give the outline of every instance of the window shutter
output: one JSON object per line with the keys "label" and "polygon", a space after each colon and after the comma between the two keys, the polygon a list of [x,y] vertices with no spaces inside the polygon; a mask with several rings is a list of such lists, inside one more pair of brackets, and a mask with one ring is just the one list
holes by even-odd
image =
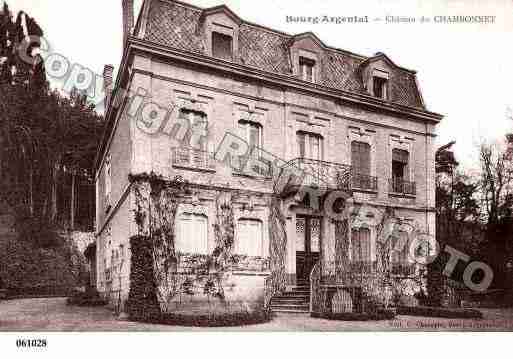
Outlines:
{"label": "window shutter", "polygon": [[298,147],[299,153],[299,157],[301,158],[305,158],[305,134],[303,133],[298,133],[297,136]]}
{"label": "window shutter", "polygon": [[357,230],[353,230],[352,235],[352,258],[353,262],[371,262],[371,243],[370,230],[366,228],[361,228]]}
{"label": "window shutter", "polygon": [[250,147],[257,146],[255,147],[260,147],[260,128],[258,125],[254,124],[249,124],[250,133],[249,134],[249,143]]}
{"label": "window shutter", "polygon": [[179,227],[177,239],[175,244],[176,250],[183,253],[200,254],[207,254],[208,246],[208,220],[207,216],[185,213],[180,216],[179,223]]}
{"label": "window shutter", "polygon": [[240,255],[245,255],[255,257],[259,257],[263,255],[262,251],[263,245],[263,241],[262,222],[258,220],[246,219],[240,219],[238,222],[237,230],[236,247],[236,253]]}
{"label": "window shutter", "polygon": [[366,143],[355,141],[351,143],[351,147],[352,165],[355,173],[363,175],[370,175],[370,145]]}

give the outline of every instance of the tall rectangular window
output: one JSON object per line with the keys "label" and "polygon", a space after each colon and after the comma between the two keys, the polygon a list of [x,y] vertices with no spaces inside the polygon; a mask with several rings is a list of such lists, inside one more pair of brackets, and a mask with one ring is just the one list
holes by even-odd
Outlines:
{"label": "tall rectangular window", "polygon": [[371,234],[369,229],[365,228],[361,228],[352,230],[351,242],[351,246],[352,262],[371,262]]}
{"label": "tall rectangular window", "polygon": [[356,141],[351,142],[351,164],[353,168],[354,173],[358,175],[362,175],[369,176],[370,174],[370,155],[371,149],[370,144]]}
{"label": "tall rectangular window", "polygon": [[298,154],[300,158],[304,158],[318,160],[323,160],[323,139],[321,135],[300,131],[297,134]]}
{"label": "tall rectangular window", "polygon": [[409,265],[409,252],[408,233],[403,231],[399,231],[397,237],[392,237],[392,261],[393,265]]}
{"label": "tall rectangular window", "polygon": [[377,76],[373,76],[373,90],[374,96],[382,99],[386,100],[388,96],[387,90],[387,86],[388,80],[385,78]]}
{"label": "tall rectangular window", "polygon": [[[188,124],[188,128],[182,141],[185,147],[188,147],[203,151],[207,151],[207,136],[195,136],[195,134],[204,134],[208,127],[207,117],[205,113],[198,111],[189,110],[185,109],[181,109],[179,113],[179,118],[187,120]],[[179,131],[183,131],[181,128]]]}
{"label": "tall rectangular window", "polygon": [[302,80],[310,82],[314,82],[315,78],[314,77],[315,61],[304,57],[299,57],[299,65],[300,73]]}
{"label": "tall rectangular window", "polygon": [[212,56],[221,59],[229,61],[233,61],[233,40],[231,36],[216,32],[212,32]]}
{"label": "tall rectangular window", "polygon": [[265,256],[263,245],[263,225],[260,220],[250,219],[240,219],[237,224],[237,234],[235,242],[235,254],[257,257],[261,257]]}
{"label": "tall rectangular window", "polygon": [[248,144],[250,148],[256,147],[261,149],[263,145],[263,133],[262,126],[258,123],[244,120],[240,120],[238,124],[239,126],[239,132],[241,136]]}
{"label": "tall rectangular window", "polygon": [[175,246],[176,250],[181,253],[196,254],[207,254],[208,250],[208,219],[205,215],[189,213],[182,213],[178,219],[178,228]]}
{"label": "tall rectangular window", "polygon": [[393,149],[392,154],[392,176],[393,178],[401,181],[409,179],[409,154],[406,150]]}
{"label": "tall rectangular window", "polygon": [[179,114],[180,123],[176,124],[172,131],[173,137],[181,141],[182,145],[174,150],[173,164],[189,166],[199,168],[210,168],[213,163],[208,152],[208,137],[204,135],[208,130],[208,126],[207,117],[205,113],[198,111],[194,111],[186,109],[180,109]]}

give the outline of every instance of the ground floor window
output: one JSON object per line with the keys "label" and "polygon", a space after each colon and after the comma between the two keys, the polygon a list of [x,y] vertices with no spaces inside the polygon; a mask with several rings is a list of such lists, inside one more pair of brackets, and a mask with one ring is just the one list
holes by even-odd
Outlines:
{"label": "ground floor window", "polygon": [[360,228],[358,229],[353,229],[351,239],[351,246],[352,262],[371,262],[371,231],[367,228]]}
{"label": "ground floor window", "polygon": [[395,265],[409,265],[409,250],[408,237],[408,233],[403,231],[399,231],[397,236],[393,237],[392,240],[393,249],[392,252],[392,263]]}
{"label": "ground floor window", "polygon": [[235,243],[235,253],[239,255],[243,255],[257,257],[265,257],[263,242],[263,225],[262,221],[254,219],[240,219],[237,223],[237,229]]}
{"label": "ground floor window", "polygon": [[208,217],[202,214],[184,213],[179,216],[178,220],[177,233],[175,247],[178,252],[196,254],[207,254],[208,250]]}

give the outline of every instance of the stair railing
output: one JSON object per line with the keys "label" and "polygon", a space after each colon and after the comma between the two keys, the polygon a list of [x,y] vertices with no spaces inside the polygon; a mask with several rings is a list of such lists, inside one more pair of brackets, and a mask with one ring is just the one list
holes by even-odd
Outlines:
{"label": "stair railing", "polygon": [[321,270],[320,261],[317,261],[313,267],[310,273],[310,313],[319,313],[321,310],[322,304],[321,281]]}
{"label": "stair railing", "polygon": [[272,273],[265,278],[264,285],[264,308],[270,308],[270,306],[272,298],[276,293],[277,292],[275,283],[275,276],[273,271]]}

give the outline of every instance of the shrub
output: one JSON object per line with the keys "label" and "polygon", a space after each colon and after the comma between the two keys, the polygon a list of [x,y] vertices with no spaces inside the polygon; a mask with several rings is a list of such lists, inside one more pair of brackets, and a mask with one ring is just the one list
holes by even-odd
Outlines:
{"label": "shrub", "polygon": [[148,237],[142,236],[134,236],[130,238],[130,243],[132,254],[131,259],[130,282],[129,294],[126,307],[130,320],[146,322],[161,319],[161,312],[157,297],[153,271],[152,244]]}
{"label": "shrub", "polygon": [[160,324],[178,326],[203,327],[233,327],[245,325],[254,325],[269,322],[272,318],[272,313],[267,310],[258,310],[251,312],[208,313],[162,313],[158,316],[150,315],[146,318],[139,317],[137,321],[155,324]]}
{"label": "shrub", "polygon": [[483,314],[479,311],[474,309],[463,309],[421,306],[411,307],[409,306],[397,306],[397,313],[401,315],[423,316],[430,317],[435,317],[455,319],[481,319]]}

